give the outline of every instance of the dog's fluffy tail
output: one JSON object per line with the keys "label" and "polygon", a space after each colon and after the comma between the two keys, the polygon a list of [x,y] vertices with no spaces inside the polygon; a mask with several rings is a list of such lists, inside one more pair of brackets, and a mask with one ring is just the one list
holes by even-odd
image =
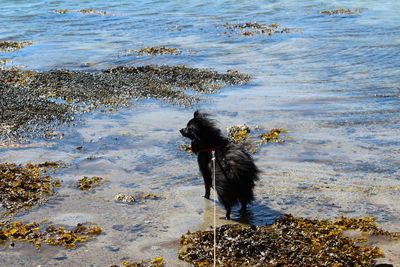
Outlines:
{"label": "dog's fluffy tail", "polygon": [[217,157],[219,162],[218,171],[218,178],[216,183],[218,195],[220,200],[225,207],[230,207],[240,202],[242,206],[247,204],[254,200],[253,190],[255,183],[259,178],[258,176],[260,172],[256,165],[254,163],[251,156],[239,145],[233,144],[229,144],[223,157]]}

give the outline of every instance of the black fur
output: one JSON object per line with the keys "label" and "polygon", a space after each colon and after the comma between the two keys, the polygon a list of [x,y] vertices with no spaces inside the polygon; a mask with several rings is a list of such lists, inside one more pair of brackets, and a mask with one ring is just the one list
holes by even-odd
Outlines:
{"label": "black fur", "polygon": [[219,200],[224,206],[226,210],[226,218],[230,220],[231,207],[238,203],[241,203],[241,210],[245,212],[247,204],[254,200],[253,188],[258,177],[259,171],[249,153],[240,145],[232,143],[226,138],[216,126],[215,121],[210,118],[209,114],[196,111],[193,118],[187,123],[187,127],[180,130],[180,133],[191,140],[192,151],[198,155],[198,162],[200,170],[204,179],[205,187],[205,198],[209,199],[210,195],[210,189],[212,186],[212,158],[211,149],[215,149],[216,161],[216,190]]}

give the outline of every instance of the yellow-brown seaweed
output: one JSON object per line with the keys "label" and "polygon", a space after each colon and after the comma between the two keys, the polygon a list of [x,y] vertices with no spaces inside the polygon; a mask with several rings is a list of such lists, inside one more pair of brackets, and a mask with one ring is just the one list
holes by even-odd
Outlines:
{"label": "yellow-brown seaweed", "polygon": [[145,261],[137,262],[125,261],[120,265],[113,265],[109,267],[164,267],[165,265],[165,263],[163,257],[157,257],[153,259]]}
{"label": "yellow-brown seaweed", "polygon": [[56,168],[64,166],[62,163],[52,162],[47,162],[40,164],[35,164],[29,163],[25,165],[17,165],[13,163],[0,163],[0,205],[6,210],[5,215],[14,214],[23,209],[27,209],[45,202],[55,193],[55,188],[61,186],[60,180],[53,178],[47,174],[47,168]]}
{"label": "yellow-brown seaweed", "polygon": [[259,136],[263,143],[273,142],[282,143],[284,142],[284,140],[280,138],[280,134],[284,134],[287,133],[287,130],[283,128],[274,128],[269,131],[270,132],[264,133],[263,133]]}
{"label": "yellow-brown seaweed", "polygon": [[101,234],[102,230],[100,227],[95,224],[86,223],[84,224],[77,224],[76,226],[69,230],[62,226],[58,226],[53,224],[41,224],[36,222],[28,223],[24,223],[20,221],[13,222],[0,224],[0,243],[17,241],[32,243],[36,248],[40,248],[45,243],[54,246],[59,246],[70,249],[76,249],[79,243],[83,243],[91,239],[95,235]]}
{"label": "yellow-brown seaweed", "polygon": [[[260,226],[224,225],[216,229],[217,237],[217,266],[321,266],[372,266],[377,258],[384,254],[379,248],[365,244],[358,244],[357,241],[344,235],[345,230],[357,230],[374,234],[381,234],[395,238],[400,237],[399,233],[390,233],[379,229],[373,218],[361,218],[355,219],[343,218],[333,221],[296,218],[291,215],[286,215],[270,226]],[[181,237],[181,249],[179,253],[179,258],[196,266],[210,266],[213,262],[213,231],[200,231],[192,233],[187,233]]]}
{"label": "yellow-brown seaweed", "polygon": [[96,176],[90,177],[84,176],[84,177],[78,180],[78,188],[83,191],[88,191],[93,190],[93,188],[98,186],[105,182],[106,181],[104,178]]}

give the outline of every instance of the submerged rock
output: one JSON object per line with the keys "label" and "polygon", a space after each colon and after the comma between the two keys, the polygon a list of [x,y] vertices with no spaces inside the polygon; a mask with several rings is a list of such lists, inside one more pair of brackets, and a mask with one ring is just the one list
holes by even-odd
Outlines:
{"label": "submerged rock", "polygon": [[[357,230],[373,234],[381,234],[396,238],[400,238],[399,234],[386,232],[378,228],[374,220],[370,218],[359,218],[355,219],[343,218],[331,221],[325,220],[314,220],[294,217],[290,215],[286,215],[270,226],[260,226],[224,225],[216,229],[217,241],[216,252],[217,266],[340,266],[373,266],[376,258],[380,257],[384,254],[379,248],[360,243],[344,235],[345,230]],[[179,258],[196,266],[211,266],[213,262],[213,231],[200,231],[192,233],[189,232],[181,237],[181,249],[179,253]]]}

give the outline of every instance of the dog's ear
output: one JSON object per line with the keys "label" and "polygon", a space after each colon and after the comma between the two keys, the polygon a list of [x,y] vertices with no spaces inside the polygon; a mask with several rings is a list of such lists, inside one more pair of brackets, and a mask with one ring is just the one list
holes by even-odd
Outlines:
{"label": "dog's ear", "polygon": [[202,116],[201,112],[198,110],[197,109],[194,113],[194,118],[197,118]]}

